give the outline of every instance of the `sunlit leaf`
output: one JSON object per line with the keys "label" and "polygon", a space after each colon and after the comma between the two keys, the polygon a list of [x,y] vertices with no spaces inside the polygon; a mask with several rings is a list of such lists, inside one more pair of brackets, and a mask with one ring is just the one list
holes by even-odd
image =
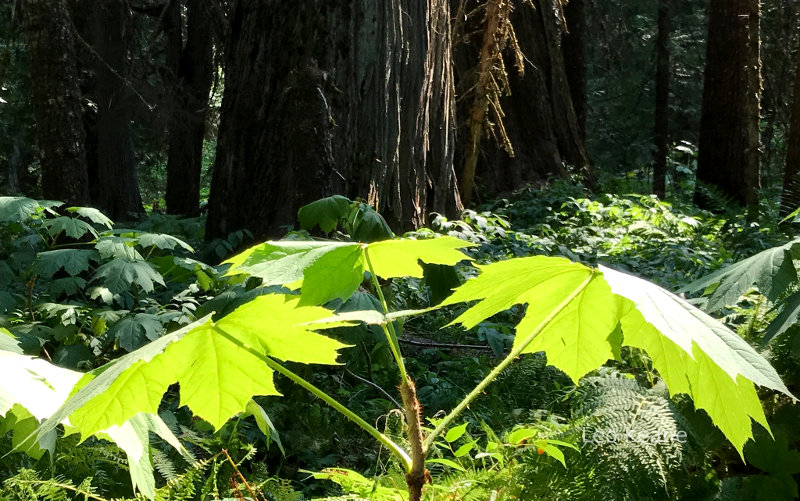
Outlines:
{"label": "sunlit leaf", "polygon": [[709,312],[714,312],[726,306],[738,303],[740,297],[749,290],[754,287],[773,302],[794,282],[798,279],[797,271],[793,263],[793,258],[800,258],[800,239],[796,239],[784,245],[768,249],[748,258],[728,266],[695,281],[681,288],[678,292],[695,292],[713,288],[704,309]]}
{"label": "sunlit leaf", "polygon": [[525,315],[516,328],[514,347],[518,346],[568,297],[580,289],[579,293],[560,313],[550,320],[541,332],[523,351],[530,353],[544,351],[550,364],[562,370],[575,381],[607,361],[618,357],[620,341],[615,330],[618,320],[620,303],[603,281],[592,277],[593,271],[583,265],[561,258],[535,256],[504,261],[478,267],[482,274],[469,280],[444,301],[443,305],[480,300],[451,323],[461,323],[466,328],[472,328],[484,320],[517,304],[527,304]]}

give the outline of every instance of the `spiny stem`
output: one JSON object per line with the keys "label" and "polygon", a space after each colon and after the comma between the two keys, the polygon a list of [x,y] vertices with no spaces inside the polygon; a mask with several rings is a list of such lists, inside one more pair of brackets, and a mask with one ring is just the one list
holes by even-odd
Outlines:
{"label": "spiny stem", "polygon": [[[391,351],[400,371],[401,381],[406,381],[408,377],[402,356],[394,327],[393,322],[387,322],[381,325],[388,342]],[[368,270],[370,274],[371,280],[381,303],[384,315],[389,313],[388,305],[371,262],[369,254],[368,247],[364,245],[364,254]]]}
{"label": "spiny stem", "polygon": [[426,438],[423,445],[425,452],[429,449],[435,439],[449,427],[452,422],[491,382],[495,380],[502,371],[524,351],[535,338],[585,289],[596,275],[596,271],[592,270],[590,276],[583,282],[552,311],[543,319],[541,323],[516,346],[443,420],[439,424]]}
{"label": "spiny stem", "polygon": [[[246,488],[252,497],[254,501],[258,501],[256,494],[253,489],[240,471],[236,463],[234,462],[229,454],[227,449],[222,449],[221,453],[222,452],[226,457],[228,461],[232,466],[236,475],[237,475],[244,484]],[[264,497],[262,494],[262,498]]]}

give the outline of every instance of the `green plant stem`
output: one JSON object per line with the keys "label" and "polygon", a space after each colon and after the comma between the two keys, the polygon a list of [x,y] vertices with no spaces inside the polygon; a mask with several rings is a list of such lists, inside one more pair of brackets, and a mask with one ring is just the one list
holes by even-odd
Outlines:
{"label": "green plant stem", "polygon": [[526,349],[533,340],[588,286],[595,276],[597,270],[592,270],[590,276],[583,282],[568,296],[529,334],[460,402],[439,424],[426,438],[423,444],[424,450],[428,450],[436,438],[447,429],[455,418],[478,396],[482,393],[486,386],[496,379],[499,374]]}
{"label": "green plant stem", "polygon": [[[391,351],[400,371],[401,381],[407,381],[408,377],[402,356],[394,327],[393,322],[389,321],[381,326],[387,339]],[[370,259],[368,247],[364,246],[364,253],[368,270],[370,274],[371,280],[381,303],[384,315],[389,313],[388,305],[377,277],[373,270],[373,267]]]}
{"label": "green plant stem", "polygon": [[282,374],[297,384],[301,386],[322,400],[366,431],[398,457],[402,463],[405,470],[410,473],[412,466],[412,461],[407,452],[389,438],[352,411],[332,398],[323,391],[290,370],[286,368],[274,360],[261,354],[260,357],[266,364],[270,368]]}

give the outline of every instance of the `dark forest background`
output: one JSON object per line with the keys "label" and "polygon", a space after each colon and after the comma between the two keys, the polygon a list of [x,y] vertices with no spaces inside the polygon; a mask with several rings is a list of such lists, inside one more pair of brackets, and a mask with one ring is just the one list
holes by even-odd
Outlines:
{"label": "dark forest background", "polygon": [[[207,237],[218,237],[246,227],[258,237],[279,236],[281,227],[292,225],[298,206],[335,193],[361,199],[379,210],[397,232],[425,225],[431,212],[456,216],[465,206],[528,186],[542,186],[556,178],[573,178],[589,189],[616,190],[619,179],[633,179],[663,198],[694,196],[700,205],[722,198],[757,211],[759,193],[773,204],[783,185],[784,213],[800,205],[794,189],[796,166],[791,130],[798,10],[794,2],[712,2],[677,0],[654,2],[532,2],[459,0],[418,2],[309,1],[291,5],[265,1],[122,0],[95,2],[60,0],[3,2],[0,31],[0,108],[2,184],[4,194],[23,194],[100,207],[115,219],[139,219],[150,209],[188,216],[207,212]],[[693,196],[677,181],[683,177],[700,180]]]}

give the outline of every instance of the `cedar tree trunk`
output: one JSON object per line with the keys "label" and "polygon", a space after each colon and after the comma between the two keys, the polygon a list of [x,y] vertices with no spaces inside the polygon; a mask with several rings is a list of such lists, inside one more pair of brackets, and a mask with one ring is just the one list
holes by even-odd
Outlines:
{"label": "cedar tree trunk", "polygon": [[[167,44],[167,62],[174,75],[173,88],[173,103],[169,120],[169,142],[167,168],[166,203],[168,214],[195,215],[199,212],[199,198],[203,143],[210,88],[212,81],[213,64],[211,19],[203,0],[172,0],[168,14]],[[187,12],[186,31],[186,42],[183,44],[181,7],[185,4]]]}
{"label": "cedar tree trunk", "polygon": [[95,57],[95,99],[97,107],[96,132],[97,177],[95,181],[97,198],[96,203],[112,219],[125,221],[139,219],[144,213],[138,185],[137,168],[133,152],[131,124],[132,108],[131,84],[127,77],[127,42],[128,14],[125,0],[102,0],[94,3],[88,13],[91,43]]}
{"label": "cedar tree trunk", "polygon": [[781,196],[780,215],[785,216],[800,207],[800,50],[796,50],[797,63],[795,71],[795,77],[789,135],[787,142],[787,149],[783,182],[783,187]]}
{"label": "cedar tree trunk", "polygon": [[758,0],[712,0],[709,9],[709,22],[700,132],[697,178],[698,186],[695,192],[695,202],[703,208],[719,209],[714,200],[716,190],[731,201],[747,207],[753,216],[758,204],[758,191],[760,187],[759,158],[759,119],[761,84],[760,80],[759,31],[760,6]]}
{"label": "cedar tree trunk", "polygon": [[32,98],[36,119],[41,156],[43,197],[61,201],[71,205],[87,205],[89,200],[88,181],[81,103],[82,96],[79,87],[72,28],[65,0],[24,0],[22,4],[25,32],[27,36],[32,86]]}
{"label": "cedar tree trunk", "polygon": [[226,44],[225,87],[207,223],[207,238],[220,237],[241,228],[249,228],[257,238],[281,236],[284,226],[294,224],[298,207],[334,192],[361,198],[379,209],[396,232],[423,225],[431,210],[454,215],[461,209],[453,169],[455,96],[452,71],[449,15],[446,0],[310,0],[302,2],[239,0],[233,4],[230,37]]}
{"label": "cedar tree trunk", "polygon": [[581,138],[585,141],[586,135],[587,91],[586,70],[586,63],[585,59],[586,47],[585,31],[586,25],[585,0],[570,0],[564,8],[567,31],[562,35],[562,49],[566,76]]}
{"label": "cedar tree trunk", "polygon": [[654,194],[663,200],[666,196],[666,171],[669,142],[669,96],[670,74],[670,23],[669,0],[659,0],[658,9],[658,32],[656,44],[656,79],[655,83],[656,99],[654,135],[654,145],[653,184],[652,189]]}
{"label": "cedar tree trunk", "polygon": [[[511,94],[500,99],[504,115],[503,122],[514,153],[513,158],[499,145],[490,141],[483,141],[483,162],[479,162],[476,178],[481,185],[492,192],[505,192],[517,189],[529,184],[542,185],[552,178],[566,178],[572,173],[581,173],[589,186],[594,184],[591,162],[585,147],[582,128],[574,109],[561,44],[563,27],[554,13],[559,7],[554,0],[533,0],[533,6],[521,0],[515,0],[511,20],[520,48],[525,57],[524,74],[520,75],[514,67],[513,55],[508,53],[506,61]],[[480,46],[480,34],[469,36],[476,30],[468,20],[460,31],[463,42],[459,44],[456,65],[460,78],[459,87],[463,93],[474,85],[474,66],[478,59],[477,50]],[[470,0],[465,3],[464,12],[471,12],[482,4],[476,0]],[[459,107],[460,124],[464,121],[468,112],[467,105]],[[456,11],[461,0],[451,0]],[[466,150],[462,145],[458,150],[462,154]]]}

